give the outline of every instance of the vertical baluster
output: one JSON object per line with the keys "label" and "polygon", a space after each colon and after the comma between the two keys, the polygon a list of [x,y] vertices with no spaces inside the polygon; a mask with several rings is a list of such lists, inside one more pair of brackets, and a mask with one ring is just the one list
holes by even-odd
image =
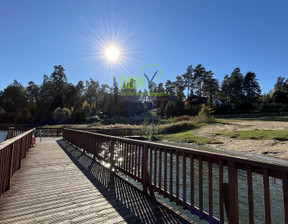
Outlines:
{"label": "vertical baluster", "polygon": [[194,200],[194,158],[193,154],[190,154],[190,194],[191,210],[192,215],[194,212],[194,203],[195,205]]}
{"label": "vertical baluster", "polygon": [[264,196],[265,212],[265,223],[267,224],[271,224],[271,211],[270,194],[269,179],[268,172],[268,171],[265,167],[263,170],[263,175],[264,191]]}
{"label": "vertical baluster", "polygon": [[111,143],[110,148],[110,170],[112,170],[113,169],[115,165],[114,154],[114,146],[115,142],[111,137],[110,141],[110,145]]}
{"label": "vertical baluster", "polygon": [[141,178],[141,150],[142,146],[140,145],[138,145],[138,179],[140,182]]}
{"label": "vertical baluster", "polygon": [[209,157],[208,166],[208,171],[209,187],[209,213],[210,223],[213,222],[213,185],[212,170],[212,166],[211,157]]}
{"label": "vertical baluster", "polygon": [[124,169],[127,175],[128,171],[128,161],[129,163],[128,158],[128,150],[127,141],[125,141],[124,144]]}
{"label": "vertical baluster", "polygon": [[200,156],[199,159],[199,207],[200,213],[199,218],[202,219],[203,217],[203,169],[202,156]]}
{"label": "vertical baluster", "polygon": [[152,186],[152,162],[153,156],[152,152],[152,148],[150,145],[150,167],[149,171],[150,177],[149,175],[150,179],[150,183]]}
{"label": "vertical baluster", "polygon": [[151,196],[154,195],[154,194],[151,188],[151,182],[148,171],[148,146],[145,144],[143,147],[143,159],[142,163],[143,165],[142,169],[143,171],[143,176],[142,180],[143,184],[143,189],[144,193],[148,194],[147,193],[147,189],[149,186],[149,191]]}
{"label": "vertical baluster", "polygon": [[170,154],[170,201],[172,201],[173,195],[173,152],[171,149]]}
{"label": "vertical baluster", "polygon": [[158,152],[157,148],[155,148],[154,153],[154,185],[155,189],[157,186],[157,157],[158,159],[157,153],[158,155],[157,150]]}
{"label": "vertical baluster", "polygon": [[180,173],[179,169],[180,171],[179,162],[179,151],[177,151],[176,156],[176,203],[179,204],[179,177]]}
{"label": "vertical baluster", "polygon": [[224,197],[223,192],[223,164],[221,158],[219,161],[219,184],[218,182],[219,188],[219,203],[220,219],[220,224],[224,224],[224,204],[223,195]]}
{"label": "vertical baluster", "polygon": [[135,153],[135,177],[137,180],[138,176],[138,146],[136,143],[134,147]]}
{"label": "vertical baluster", "polygon": [[135,159],[134,161],[135,153],[135,146],[132,142],[130,145],[131,149],[131,161],[132,159],[131,164],[132,164],[131,167],[131,172],[132,176],[135,175]]}
{"label": "vertical baluster", "polygon": [[167,149],[165,149],[164,158],[164,188],[165,196],[166,198],[167,188],[167,168],[168,170],[167,165]]}
{"label": "vertical baluster", "polygon": [[182,174],[183,182],[183,200],[184,204],[183,206],[185,210],[187,208],[186,189],[186,155],[187,154],[183,153],[183,176]]}
{"label": "vertical baluster", "polygon": [[229,208],[228,219],[229,223],[238,224],[239,222],[239,217],[238,198],[238,174],[235,162],[230,160],[228,161],[229,177]]}
{"label": "vertical baluster", "polygon": [[132,159],[131,158],[132,154],[131,156],[132,151],[131,147],[131,143],[128,143],[128,153],[129,157],[128,155],[129,164],[128,171],[129,175],[131,175],[131,170],[132,164],[131,166]]}
{"label": "vertical baluster", "polygon": [[287,173],[283,173],[282,182],[283,192],[284,206],[285,222],[286,223],[288,223],[288,175]]}
{"label": "vertical baluster", "polygon": [[249,212],[249,224],[254,224],[254,212],[253,195],[253,181],[252,177],[251,166],[249,165],[247,165],[247,180],[248,192],[248,196]]}
{"label": "vertical baluster", "polygon": [[161,193],[162,190],[162,150],[160,147],[159,152],[159,189]]}

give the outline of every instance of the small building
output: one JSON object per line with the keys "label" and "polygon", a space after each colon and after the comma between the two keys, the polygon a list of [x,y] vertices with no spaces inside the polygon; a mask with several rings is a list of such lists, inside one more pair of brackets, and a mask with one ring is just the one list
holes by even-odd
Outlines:
{"label": "small building", "polygon": [[207,103],[207,97],[200,97],[193,94],[191,95],[185,100],[184,104],[187,105],[198,105]]}
{"label": "small building", "polygon": [[212,104],[214,106],[218,105],[219,106],[223,105],[223,101],[216,97],[216,98],[213,99]]}

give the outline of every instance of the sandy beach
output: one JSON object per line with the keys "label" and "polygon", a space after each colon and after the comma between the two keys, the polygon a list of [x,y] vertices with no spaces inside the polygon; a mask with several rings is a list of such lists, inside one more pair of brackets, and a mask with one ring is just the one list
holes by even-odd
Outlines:
{"label": "sandy beach", "polygon": [[253,154],[269,156],[277,158],[284,159],[288,160],[288,141],[270,140],[243,140],[235,139],[214,134],[222,130],[235,131],[239,131],[256,130],[254,129],[263,130],[283,130],[288,129],[288,122],[276,121],[271,121],[239,120],[231,120],[231,122],[224,124],[216,124],[202,127],[198,132],[198,135],[203,136],[212,137],[223,142],[223,144],[209,144],[209,148],[210,147],[217,149],[225,149],[248,153]]}

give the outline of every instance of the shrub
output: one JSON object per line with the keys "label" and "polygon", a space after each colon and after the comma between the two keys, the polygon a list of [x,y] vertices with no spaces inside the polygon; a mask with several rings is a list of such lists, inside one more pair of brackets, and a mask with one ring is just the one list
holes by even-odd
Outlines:
{"label": "shrub", "polygon": [[58,107],[53,113],[53,118],[56,123],[64,123],[69,121],[71,117],[71,111],[67,108],[66,107],[62,108]]}
{"label": "shrub", "polygon": [[172,101],[169,101],[166,106],[164,112],[166,117],[174,116],[177,115],[178,111],[179,113],[179,108],[176,102]]}
{"label": "shrub", "polygon": [[164,133],[168,133],[181,131],[187,129],[192,129],[196,127],[196,123],[195,125],[194,121],[179,121],[181,122],[166,124],[156,126],[155,131],[157,134]]}
{"label": "shrub", "polygon": [[211,107],[204,104],[202,104],[201,110],[200,110],[198,115],[205,115],[209,117],[210,116],[214,113],[213,107],[212,109]]}
{"label": "shrub", "polygon": [[193,119],[192,118],[191,116],[187,115],[183,115],[181,116],[175,117],[173,118],[173,122],[176,123],[180,121],[189,120]]}

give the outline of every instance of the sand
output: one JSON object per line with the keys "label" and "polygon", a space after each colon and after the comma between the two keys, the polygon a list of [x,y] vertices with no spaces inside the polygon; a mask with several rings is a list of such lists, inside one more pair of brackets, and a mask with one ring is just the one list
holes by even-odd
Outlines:
{"label": "sand", "polygon": [[246,153],[261,155],[269,156],[277,158],[284,159],[288,160],[288,141],[268,140],[239,140],[227,137],[219,136],[214,134],[218,131],[223,130],[233,131],[237,131],[256,130],[254,129],[263,130],[281,130],[288,129],[288,122],[272,121],[259,121],[241,120],[237,121],[233,120],[228,124],[216,124],[202,127],[199,131],[197,135],[203,136],[212,137],[223,142],[223,144],[209,144],[208,146],[216,149],[233,150]]}

